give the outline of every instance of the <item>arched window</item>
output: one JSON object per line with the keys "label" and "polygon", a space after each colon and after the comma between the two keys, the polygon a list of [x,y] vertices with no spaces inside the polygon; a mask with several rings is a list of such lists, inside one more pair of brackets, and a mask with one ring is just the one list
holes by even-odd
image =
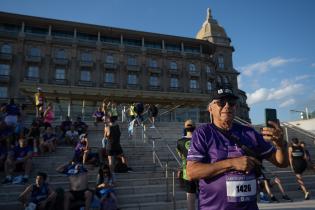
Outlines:
{"label": "arched window", "polygon": [[206,73],[208,74],[212,73],[212,70],[210,66],[208,65],[206,65]]}
{"label": "arched window", "polygon": [[157,68],[158,64],[157,66],[157,61],[154,59],[149,59],[149,67],[153,68]]}
{"label": "arched window", "polygon": [[177,70],[177,65],[176,61],[171,61],[170,64],[170,69],[175,70]]}
{"label": "arched window", "polygon": [[115,63],[114,62],[114,58],[113,55],[107,55],[106,58],[106,63],[111,64]]}
{"label": "arched window", "polygon": [[207,90],[210,91],[213,89],[213,86],[211,81],[207,81]]}
{"label": "arched window", "polygon": [[217,83],[218,85],[222,85],[222,80],[221,76],[217,76]]}
{"label": "arched window", "polygon": [[191,63],[189,65],[189,71],[191,72],[195,72],[196,71],[196,67],[195,64]]}

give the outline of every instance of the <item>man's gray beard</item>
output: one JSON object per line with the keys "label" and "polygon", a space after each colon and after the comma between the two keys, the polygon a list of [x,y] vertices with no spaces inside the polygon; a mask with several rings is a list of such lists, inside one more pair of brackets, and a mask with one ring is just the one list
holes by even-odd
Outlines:
{"label": "man's gray beard", "polygon": [[229,121],[223,121],[222,124],[223,129],[228,130],[232,127],[233,121],[233,120]]}

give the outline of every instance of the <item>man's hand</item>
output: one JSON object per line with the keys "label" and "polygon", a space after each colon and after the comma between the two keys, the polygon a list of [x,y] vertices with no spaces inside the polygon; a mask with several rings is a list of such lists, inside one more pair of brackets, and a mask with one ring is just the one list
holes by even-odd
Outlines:
{"label": "man's hand", "polygon": [[242,156],[240,157],[229,159],[231,162],[232,167],[234,170],[243,172],[248,173],[257,166],[260,166],[261,164],[256,158],[248,156]]}
{"label": "man's hand", "polygon": [[279,124],[279,123],[274,122],[270,121],[268,121],[268,124],[272,125],[274,127],[266,127],[262,128],[261,133],[266,141],[272,141],[275,145],[275,146],[280,148],[283,147],[284,143],[285,143],[283,140],[283,131]]}

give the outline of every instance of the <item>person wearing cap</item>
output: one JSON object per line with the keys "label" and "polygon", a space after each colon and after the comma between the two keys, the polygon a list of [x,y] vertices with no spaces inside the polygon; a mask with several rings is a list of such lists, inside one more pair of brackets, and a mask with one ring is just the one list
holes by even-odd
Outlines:
{"label": "person wearing cap", "polygon": [[[287,147],[283,138],[283,133],[278,122],[267,122],[273,127],[263,127],[260,134],[252,128],[248,126],[237,124],[233,122],[237,106],[237,101],[238,97],[228,88],[219,88],[212,99],[208,106],[208,110],[211,116],[212,122],[198,127],[193,134],[190,147],[187,158],[187,174],[190,180],[199,180],[199,210],[221,210],[225,209],[234,210],[243,210],[248,209],[253,210],[258,209],[256,198],[257,190],[257,178],[260,174],[257,172],[261,171],[261,163],[258,159],[266,159],[276,166],[284,168],[288,166],[288,156]],[[256,156],[256,158],[249,154],[248,149],[252,151]]]}
{"label": "person wearing cap", "polygon": [[184,186],[186,191],[187,201],[187,209],[190,210],[194,210],[195,208],[195,203],[196,191],[197,187],[196,186],[196,182],[188,179],[186,170],[187,158],[188,150],[190,146],[192,134],[195,129],[195,125],[193,121],[191,120],[186,120],[184,124],[185,132],[187,134],[177,141],[177,151],[182,161],[182,177]]}
{"label": "person wearing cap", "polygon": [[35,101],[36,113],[36,117],[41,117],[42,113],[43,114],[44,105],[45,99],[46,101],[43,91],[42,93],[42,89],[39,87],[38,87],[34,97],[35,97]]}

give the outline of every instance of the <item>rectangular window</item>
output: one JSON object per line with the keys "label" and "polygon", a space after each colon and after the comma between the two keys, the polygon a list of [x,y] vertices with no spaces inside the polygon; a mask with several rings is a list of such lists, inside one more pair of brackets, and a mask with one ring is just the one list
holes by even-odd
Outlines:
{"label": "rectangular window", "polygon": [[78,32],[77,34],[77,38],[80,40],[91,41],[97,41],[98,38],[97,35],[92,34],[82,33]]}
{"label": "rectangular window", "polygon": [[137,75],[133,74],[129,74],[128,77],[128,84],[133,85],[134,85],[138,84],[138,80]]}
{"label": "rectangular window", "polygon": [[10,71],[10,65],[8,64],[0,64],[0,75],[4,76],[8,76]]}
{"label": "rectangular window", "polygon": [[170,83],[170,87],[173,88],[177,88],[178,86],[178,78],[171,78]]}
{"label": "rectangular window", "polygon": [[30,66],[28,67],[27,76],[29,78],[38,78],[39,76],[39,67],[37,66]]}
{"label": "rectangular window", "polygon": [[48,28],[42,28],[30,26],[26,26],[25,29],[25,33],[33,34],[38,35],[48,35]]}
{"label": "rectangular window", "polygon": [[105,82],[108,83],[114,83],[114,73],[105,73]]}
{"label": "rectangular window", "polygon": [[65,69],[61,68],[57,68],[55,72],[55,79],[62,80],[66,79],[65,78]]}
{"label": "rectangular window", "polygon": [[128,57],[127,63],[129,64],[127,65],[133,65],[133,66],[137,65],[137,61],[135,57]]}
{"label": "rectangular window", "polygon": [[3,86],[0,86],[0,98],[7,98],[8,96],[8,88]]}
{"label": "rectangular window", "polygon": [[159,85],[159,79],[157,75],[151,75],[150,78],[149,82],[150,86],[158,87]]}
{"label": "rectangular window", "polygon": [[91,72],[88,70],[81,70],[80,75],[80,80],[83,81],[91,81]]}
{"label": "rectangular window", "polygon": [[57,37],[72,39],[74,36],[74,32],[72,31],[54,30],[52,30],[52,36]]}
{"label": "rectangular window", "polygon": [[121,42],[120,38],[108,37],[101,36],[101,38],[100,38],[102,42],[113,44],[116,44],[117,45],[121,43]]}

